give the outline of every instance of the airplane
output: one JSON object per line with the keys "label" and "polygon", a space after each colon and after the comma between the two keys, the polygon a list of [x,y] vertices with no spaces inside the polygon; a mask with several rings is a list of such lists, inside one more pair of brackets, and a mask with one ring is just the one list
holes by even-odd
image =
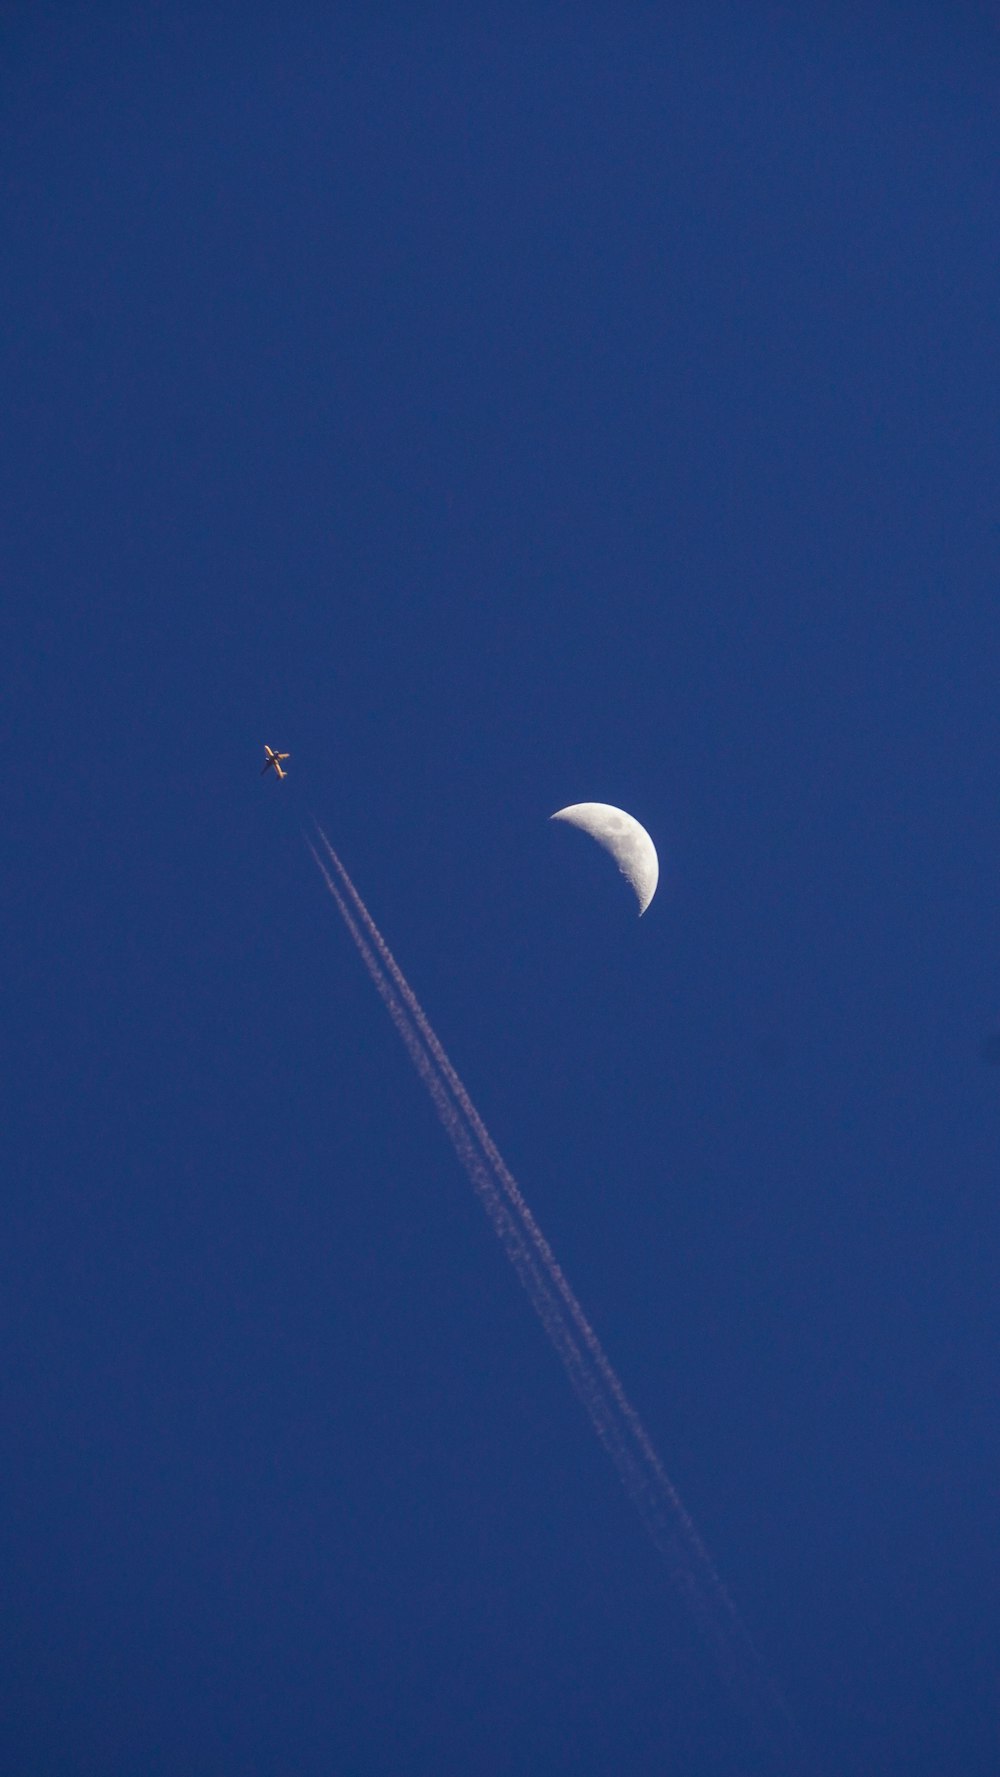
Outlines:
{"label": "airplane", "polygon": [[272,751],[266,744],[264,749],[267,756],[267,760],[260,775],[263,775],[273,767],[276,772],[278,778],[283,779],[288,775],[282,768],[281,762],[289,758],[291,754]]}

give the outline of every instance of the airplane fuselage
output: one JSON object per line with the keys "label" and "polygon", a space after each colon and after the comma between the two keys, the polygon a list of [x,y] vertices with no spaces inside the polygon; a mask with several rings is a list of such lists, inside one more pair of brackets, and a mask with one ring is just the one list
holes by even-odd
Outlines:
{"label": "airplane fuselage", "polygon": [[262,770],[261,775],[273,768],[280,779],[284,779],[288,775],[282,768],[281,761],[288,759],[291,754],[276,752],[265,744],[266,763]]}

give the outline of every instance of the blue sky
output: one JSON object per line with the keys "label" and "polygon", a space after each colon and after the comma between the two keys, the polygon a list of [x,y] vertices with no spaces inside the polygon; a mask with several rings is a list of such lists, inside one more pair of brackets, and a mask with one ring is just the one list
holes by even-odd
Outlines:
{"label": "blue sky", "polygon": [[[2,26],[3,554],[0,673],[5,744],[2,1546],[4,1632],[0,1764],[31,1773],[654,1773],[770,1772],[554,1361],[320,883],[301,836],[319,818],[346,861],[556,1249],[798,1722],[817,1773],[993,1773],[998,1752],[997,1413],[998,805],[996,26],[982,7],[931,5],[484,8],[9,6]],[[625,805],[651,830],[662,861],[659,894],[642,922],[608,858],[547,817],[581,799]],[[257,776],[265,740],[293,754],[287,784]]]}

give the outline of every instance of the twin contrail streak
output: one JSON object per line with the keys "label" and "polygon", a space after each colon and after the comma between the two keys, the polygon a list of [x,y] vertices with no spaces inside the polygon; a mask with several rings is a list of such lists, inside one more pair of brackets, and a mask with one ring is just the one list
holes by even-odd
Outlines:
{"label": "twin contrail streak", "polygon": [[775,1750],[783,1747],[785,1768],[795,1735],[784,1704],[768,1676],[698,1534],[621,1383],[531,1211],[417,999],[336,852],[319,829],[334,876],[314,847],[310,849],[351,937],[429,1095],[441,1123],[597,1433],[652,1538],[717,1654],[727,1682]]}

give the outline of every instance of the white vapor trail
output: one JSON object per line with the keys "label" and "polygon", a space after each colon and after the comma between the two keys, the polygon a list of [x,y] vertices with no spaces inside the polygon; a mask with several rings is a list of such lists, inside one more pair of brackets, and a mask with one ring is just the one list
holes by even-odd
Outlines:
{"label": "white vapor trail", "polygon": [[799,1766],[798,1756],[791,1757],[797,1736],[784,1703],[765,1670],[701,1540],[622,1385],[517,1184],[346,869],[324,833],[318,830],[337,881],[313,846],[309,848],[371,978],[434,1105],[437,1115],[598,1435],[656,1547],[666,1559],[676,1582],[717,1654],[726,1682],[788,1771]]}

